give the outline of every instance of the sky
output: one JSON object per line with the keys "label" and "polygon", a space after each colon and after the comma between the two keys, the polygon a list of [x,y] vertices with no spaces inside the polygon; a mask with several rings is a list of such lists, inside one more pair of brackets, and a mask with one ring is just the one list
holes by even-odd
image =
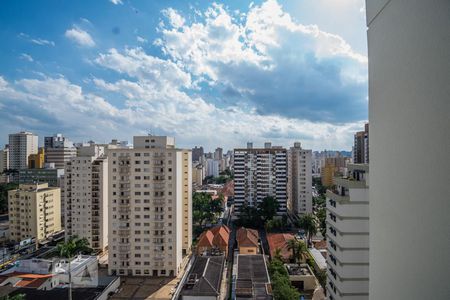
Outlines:
{"label": "sky", "polygon": [[252,1],[236,0],[215,2],[170,0],[159,1],[108,0],[88,1],[49,0],[45,1],[3,1],[0,15],[0,147],[7,142],[9,133],[25,130],[39,134],[41,143],[44,137],[60,132],[75,142],[92,140],[102,143],[115,139],[132,141],[132,136],[149,134],[174,136],[178,147],[204,146],[208,151],[220,146],[226,149],[245,146],[247,140],[260,145],[267,141],[287,147],[299,140],[304,148],[316,150],[328,149],[351,150],[354,132],[361,130],[368,117],[368,99],[367,48],[364,0],[282,0]]}

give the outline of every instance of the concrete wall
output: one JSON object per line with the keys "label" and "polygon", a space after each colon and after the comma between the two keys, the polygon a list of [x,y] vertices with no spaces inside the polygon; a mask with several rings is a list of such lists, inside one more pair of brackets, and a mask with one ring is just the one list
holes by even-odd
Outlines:
{"label": "concrete wall", "polygon": [[370,191],[370,299],[450,299],[450,285],[446,281],[450,267],[450,200],[449,155],[450,141],[450,0],[421,0],[367,0],[369,67],[369,104],[371,180]]}

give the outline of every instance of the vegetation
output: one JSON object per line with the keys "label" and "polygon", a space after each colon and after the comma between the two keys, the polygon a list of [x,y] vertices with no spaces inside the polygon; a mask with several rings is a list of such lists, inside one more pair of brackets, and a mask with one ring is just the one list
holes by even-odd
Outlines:
{"label": "vegetation", "polygon": [[322,185],[321,178],[319,177],[313,177],[312,180],[313,185],[315,186],[317,191],[319,194],[320,195],[324,195],[326,192],[326,187]]}
{"label": "vegetation", "polygon": [[218,214],[223,212],[222,196],[217,199],[212,199],[211,195],[206,193],[193,193],[193,223],[201,227],[203,227],[207,223],[213,223]]}
{"label": "vegetation", "polygon": [[324,208],[326,207],[323,207],[316,211],[316,216],[319,221],[319,230],[322,235],[324,239],[326,239],[327,227],[327,221],[326,223],[327,215],[327,210]]}
{"label": "vegetation", "polygon": [[3,183],[5,184],[0,184],[0,214],[7,213],[8,211],[8,191],[11,190],[16,189],[18,188],[18,184],[14,183]]}
{"label": "vegetation", "polygon": [[234,180],[233,179],[232,175],[222,173],[217,177],[209,176],[205,177],[204,182],[204,183],[209,184],[224,184],[232,180]]}
{"label": "vegetation", "polygon": [[271,279],[274,298],[276,300],[280,299],[287,300],[296,300],[300,298],[300,294],[295,287],[291,285],[287,271],[283,263],[280,259],[274,258],[269,265],[269,271]]}
{"label": "vegetation", "polygon": [[60,257],[68,259],[68,264],[69,286],[69,300],[73,299],[72,298],[72,291],[71,268],[71,259],[78,253],[90,253],[94,250],[88,247],[89,243],[86,238],[81,239],[73,235],[67,242],[60,243],[56,246],[59,253]]}
{"label": "vegetation", "polygon": [[[276,215],[279,205],[278,201],[273,196],[267,196],[256,206],[248,206],[246,203],[241,207],[239,220],[235,223],[239,226],[258,228],[263,226],[263,224],[267,224],[271,221],[271,226],[274,226],[273,219]],[[287,224],[287,219],[285,221]]]}
{"label": "vegetation", "polygon": [[15,295],[11,296],[9,295],[5,295],[7,296],[0,297],[0,300],[25,300],[26,297],[25,294],[17,294]]}
{"label": "vegetation", "polygon": [[315,218],[313,214],[305,214],[307,215],[303,215],[298,221],[296,225],[302,229],[304,229],[307,235],[308,244],[309,243],[311,243],[312,237],[314,235],[317,233],[317,227]]}
{"label": "vegetation", "polygon": [[304,242],[296,239],[292,239],[288,241],[287,245],[288,249],[292,251],[292,253],[291,258],[294,263],[304,262],[306,258],[307,250],[307,248]]}
{"label": "vegetation", "polygon": [[267,221],[264,225],[266,229],[266,231],[271,232],[281,231],[282,232],[287,230],[290,226],[288,222],[288,218],[287,215],[283,215],[281,219],[274,219]]}

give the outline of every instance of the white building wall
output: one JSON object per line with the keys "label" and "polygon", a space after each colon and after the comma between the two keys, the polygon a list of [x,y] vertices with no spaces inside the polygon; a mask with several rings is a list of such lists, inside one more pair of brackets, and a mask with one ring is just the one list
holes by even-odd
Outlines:
{"label": "white building wall", "polygon": [[450,186],[449,181],[450,117],[450,41],[449,37],[450,19],[450,1],[444,0],[421,1],[417,0],[366,0],[368,32],[369,67],[369,107],[371,176],[370,195],[370,228],[371,232],[370,275],[370,299],[450,299],[450,286],[446,281],[450,266],[450,217]]}

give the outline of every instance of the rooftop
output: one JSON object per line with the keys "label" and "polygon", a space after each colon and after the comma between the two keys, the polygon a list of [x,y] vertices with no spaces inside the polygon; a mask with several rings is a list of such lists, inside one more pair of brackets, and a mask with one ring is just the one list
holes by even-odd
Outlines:
{"label": "rooftop", "polygon": [[258,247],[258,243],[259,237],[258,231],[254,229],[250,229],[243,227],[242,227],[237,230],[237,237],[236,235],[238,246],[241,247],[241,246],[248,247]]}
{"label": "rooftop", "polygon": [[225,260],[224,256],[197,256],[189,274],[186,282],[180,295],[201,296],[216,296],[220,294],[220,290],[224,261]]}
{"label": "rooftop", "polygon": [[274,257],[278,248],[279,249],[281,250],[281,256],[286,260],[290,259],[292,252],[288,247],[288,241],[296,238],[291,234],[289,233],[276,233],[272,234],[268,234],[267,237],[268,242],[270,250],[270,253],[271,257]]}
{"label": "rooftop", "polygon": [[263,255],[243,255],[241,254],[237,256],[237,267],[236,290],[236,295],[237,299],[241,299],[251,297],[254,299],[274,299],[271,295],[272,292],[269,277],[266,266],[266,263]]}

